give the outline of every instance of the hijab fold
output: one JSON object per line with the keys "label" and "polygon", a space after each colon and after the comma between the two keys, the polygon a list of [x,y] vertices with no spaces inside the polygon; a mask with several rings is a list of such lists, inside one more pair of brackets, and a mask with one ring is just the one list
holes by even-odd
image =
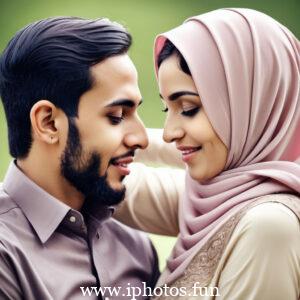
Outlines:
{"label": "hijab fold", "polygon": [[180,234],[171,256],[167,263],[166,282],[170,283],[180,276],[196,254],[221,225],[238,211],[255,199],[261,196],[278,193],[289,193],[300,194],[300,102],[299,94],[300,76],[299,42],[289,30],[267,15],[250,9],[221,9],[190,18],[177,28],[158,36],[155,42],[155,59],[157,72],[157,58],[166,40],[170,40],[184,57],[189,67],[204,109],[215,131],[229,150],[225,170],[217,176],[205,183],[196,182],[187,173],[186,180],[186,191],[179,208]]}

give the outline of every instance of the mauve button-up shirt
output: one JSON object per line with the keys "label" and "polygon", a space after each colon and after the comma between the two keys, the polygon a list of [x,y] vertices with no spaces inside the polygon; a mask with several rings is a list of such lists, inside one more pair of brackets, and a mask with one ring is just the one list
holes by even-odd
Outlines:
{"label": "mauve button-up shirt", "polygon": [[[159,275],[156,254],[148,238],[143,234],[126,226],[111,218],[113,208],[96,206],[87,208],[84,213],[74,210],[46,192],[33,182],[12,162],[9,167],[4,182],[0,186],[0,299],[36,299],[40,300],[57,299],[101,299],[101,292],[98,296],[95,288],[88,297],[86,288],[102,286],[102,299],[132,299],[132,287],[142,289],[146,286],[153,288]],[[111,294],[113,286],[120,292]],[[148,296],[140,295],[135,299],[144,299]]]}

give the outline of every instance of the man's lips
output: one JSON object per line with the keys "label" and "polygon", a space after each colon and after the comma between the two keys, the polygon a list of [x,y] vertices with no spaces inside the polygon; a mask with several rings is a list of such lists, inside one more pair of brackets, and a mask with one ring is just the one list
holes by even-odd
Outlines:
{"label": "man's lips", "polygon": [[129,175],[130,171],[128,167],[128,164],[132,163],[134,159],[134,153],[132,150],[131,152],[124,154],[118,157],[114,158],[110,161],[110,164],[117,168],[120,173],[125,176],[128,175]]}
{"label": "man's lips", "polygon": [[133,162],[133,157],[130,157],[122,159],[116,161],[111,164],[118,169],[121,174],[121,175],[125,176],[130,174],[130,169],[129,171],[128,164],[132,162]]}
{"label": "man's lips", "polygon": [[200,146],[196,147],[188,146],[180,146],[176,148],[182,152],[182,159],[185,163],[186,162],[190,161],[195,154],[196,153],[203,148]]}

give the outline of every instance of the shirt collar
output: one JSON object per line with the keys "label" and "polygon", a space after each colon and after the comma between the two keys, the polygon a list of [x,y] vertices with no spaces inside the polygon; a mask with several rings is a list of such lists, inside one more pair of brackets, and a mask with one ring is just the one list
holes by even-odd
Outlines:
{"label": "shirt collar", "polygon": [[82,213],[90,219],[98,225],[96,226],[101,226],[104,222],[111,218],[115,211],[115,207],[113,206],[105,206],[101,205],[98,201],[91,201],[84,203],[84,204],[82,208]]}
{"label": "shirt collar", "polygon": [[45,243],[53,233],[64,218],[70,209],[71,208],[45,191],[31,180],[16,166],[16,162],[12,161],[10,164],[3,183],[3,187],[6,192],[16,203],[21,209],[28,220],[33,227],[42,243]]}

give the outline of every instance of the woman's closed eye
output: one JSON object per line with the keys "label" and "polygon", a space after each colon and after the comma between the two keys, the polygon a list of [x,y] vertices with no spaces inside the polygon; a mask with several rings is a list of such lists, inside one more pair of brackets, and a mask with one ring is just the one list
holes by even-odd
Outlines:
{"label": "woman's closed eye", "polygon": [[198,113],[200,109],[200,107],[196,107],[198,106],[195,107],[186,109],[182,109],[184,110],[180,113],[184,116],[192,117]]}
{"label": "woman's closed eye", "polygon": [[[192,117],[197,114],[200,109],[200,107],[192,107],[194,108],[183,109],[183,112],[182,110],[181,115],[185,116]],[[165,113],[169,111],[168,107],[166,107],[161,111],[164,112],[165,112]]]}

